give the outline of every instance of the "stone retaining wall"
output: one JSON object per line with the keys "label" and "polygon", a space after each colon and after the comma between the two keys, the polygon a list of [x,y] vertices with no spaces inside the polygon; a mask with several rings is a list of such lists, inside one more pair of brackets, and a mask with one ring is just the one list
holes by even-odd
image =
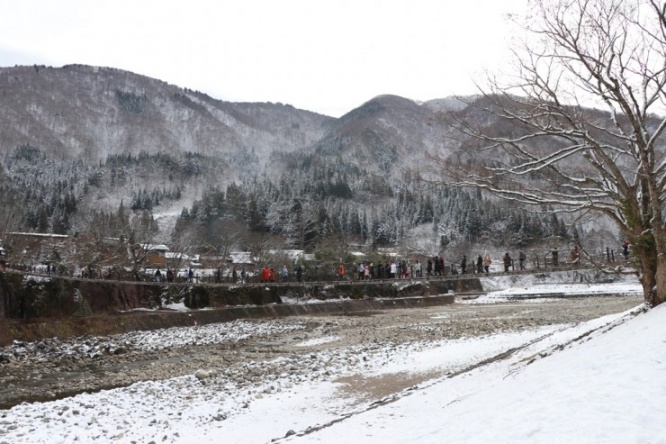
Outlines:
{"label": "stone retaining wall", "polygon": [[[373,312],[393,308],[423,307],[454,303],[454,295],[446,295],[451,290],[457,293],[482,291],[479,279],[351,282],[229,285],[139,283],[77,279],[62,277],[39,277],[29,278],[18,272],[0,272],[0,345],[6,345],[15,340],[31,341],[47,337],[68,337],[84,335],[107,335],[136,330],[148,330],[178,326],[188,326],[245,319],[314,315],[341,315]],[[164,309],[161,303],[182,299],[191,310],[183,312]]]}
{"label": "stone retaining wall", "polygon": [[215,308],[234,306],[281,304],[284,297],[299,301],[312,299],[323,300],[382,298],[391,298],[445,294],[451,291],[458,293],[481,291],[481,284],[477,278],[442,280],[424,280],[348,281],[338,282],[230,285],[226,284],[175,284],[76,279],[63,277],[36,276],[13,272],[0,272],[0,319],[30,319],[80,317],[142,309],[156,309],[175,301],[184,301],[186,306],[193,309],[210,307]]}
{"label": "stone retaining wall", "polygon": [[150,330],[173,327],[190,326],[232,321],[238,319],[255,319],[315,315],[341,315],[368,314],[379,311],[397,308],[418,308],[452,304],[455,298],[452,294],[435,296],[382,299],[344,300],[330,301],[302,304],[271,304],[256,306],[232,307],[184,312],[162,311],[121,313],[117,314],[95,315],[83,318],[56,319],[24,321],[12,320],[0,320],[0,346],[9,345],[13,340],[34,341],[49,337],[65,338],[88,335],[102,336],[140,330]]}

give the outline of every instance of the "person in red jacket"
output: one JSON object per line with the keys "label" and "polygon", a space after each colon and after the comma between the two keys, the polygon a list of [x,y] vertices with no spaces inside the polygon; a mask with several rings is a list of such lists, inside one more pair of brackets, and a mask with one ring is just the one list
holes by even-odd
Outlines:
{"label": "person in red jacket", "polygon": [[271,271],[269,267],[267,265],[262,271],[262,281],[265,282],[269,282],[271,277]]}

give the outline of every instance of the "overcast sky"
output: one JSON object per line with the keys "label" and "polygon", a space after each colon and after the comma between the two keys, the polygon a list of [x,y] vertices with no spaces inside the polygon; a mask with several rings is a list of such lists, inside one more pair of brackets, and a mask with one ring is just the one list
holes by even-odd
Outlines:
{"label": "overcast sky", "polygon": [[526,0],[120,0],[0,0],[0,67],[39,64],[57,67],[68,64],[81,64],[119,68],[206,93],[216,98],[232,101],[279,102],[337,117],[380,94],[394,94],[416,100],[426,100],[476,92],[473,79],[481,80],[484,70],[494,70],[507,60],[509,29],[505,16],[509,12],[522,13]]}

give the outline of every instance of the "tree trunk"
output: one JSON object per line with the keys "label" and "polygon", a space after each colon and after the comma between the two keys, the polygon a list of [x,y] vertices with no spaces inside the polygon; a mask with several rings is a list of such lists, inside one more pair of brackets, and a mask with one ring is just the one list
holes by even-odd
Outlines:
{"label": "tree trunk", "polygon": [[642,285],[643,289],[645,303],[652,307],[658,305],[666,300],[666,255],[657,253],[654,242],[645,239],[638,239],[633,255],[640,263],[640,269],[639,279]]}
{"label": "tree trunk", "polygon": [[[666,257],[660,255],[657,262],[657,267],[654,280],[656,285],[649,289],[650,291],[645,293],[646,297],[646,301],[652,308],[666,301]],[[644,290],[646,290],[645,285],[644,286]]]}

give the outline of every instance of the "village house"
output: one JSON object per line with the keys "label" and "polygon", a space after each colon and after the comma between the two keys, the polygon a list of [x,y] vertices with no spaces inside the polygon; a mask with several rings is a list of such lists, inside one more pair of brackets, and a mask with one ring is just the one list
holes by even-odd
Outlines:
{"label": "village house", "polygon": [[167,251],[165,254],[166,262],[166,267],[171,269],[190,268],[201,268],[202,266],[199,255],[188,255],[184,253],[172,252]]}
{"label": "village house", "polygon": [[[68,235],[45,233],[15,232],[11,232],[7,234],[7,245],[12,247],[13,252],[12,257],[5,259],[6,261],[31,265],[38,264],[47,264],[59,262],[61,257],[69,255],[75,252],[76,247]],[[6,253],[3,249],[3,255]]]}
{"label": "village house", "polygon": [[252,266],[255,262],[252,257],[252,252],[231,252],[228,257],[227,262],[234,265],[248,266]]}
{"label": "village house", "polygon": [[166,253],[170,250],[167,246],[163,244],[155,244],[143,243],[136,246],[141,250],[143,258],[143,264],[150,267],[162,268],[166,268],[167,262]]}

